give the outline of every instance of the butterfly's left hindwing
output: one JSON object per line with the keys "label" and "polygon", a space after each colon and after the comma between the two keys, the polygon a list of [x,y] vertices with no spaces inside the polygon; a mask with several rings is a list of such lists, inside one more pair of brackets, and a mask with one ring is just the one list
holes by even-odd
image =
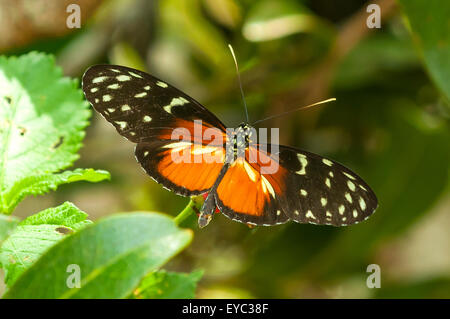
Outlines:
{"label": "butterfly's left hindwing", "polygon": [[[187,196],[199,195],[208,191],[213,185],[216,180],[223,165],[225,153],[222,147],[214,147],[195,144],[188,141],[177,141],[157,140],[141,142],[137,145],[135,151],[136,158],[141,164],[144,169],[154,180],[163,185],[168,189],[180,195]],[[208,163],[202,159],[196,161],[194,156],[201,156],[208,153],[212,158],[217,159]],[[183,156],[187,156],[185,162],[177,160]]]}

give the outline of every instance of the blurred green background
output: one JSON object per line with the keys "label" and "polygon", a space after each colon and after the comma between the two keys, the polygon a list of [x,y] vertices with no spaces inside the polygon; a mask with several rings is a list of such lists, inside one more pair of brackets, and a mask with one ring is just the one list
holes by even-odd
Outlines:
{"label": "blurred green background", "polygon": [[[365,179],[379,197],[379,210],[364,223],[344,228],[295,224],[250,229],[217,213],[210,226],[199,231],[194,217],[189,223],[195,232],[193,244],[166,267],[181,271],[206,270],[197,292],[198,298],[409,298],[450,298],[450,191],[449,187],[450,149],[450,6],[447,1],[431,0],[334,1],[330,0],[167,0],[157,1],[135,0],[33,0],[0,1],[0,54],[16,55],[36,50],[53,54],[67,76],[80,77],[88,66],[98,63],[120,64],[144,70],[173,84],[204,104],[229,126],[237,126],[244,118],[233,62],[226,44],[232,44],[238,58],[251,121],[335,96],[336,102],[263,123],[267,127],[280,127],[281,142],[329,157],[345,164]],[[18,206],[14,214],[24,217],[67,200],[74,203],[94,220],[113,213],[140,210],[158,211],[176,215],[188,203],[188,199],[171,194],[145,175],[134,158],[133,145],[125,140],[97,114],[93,114],[77,166],[110,170],[113,180],[97,184],[85,183],[63,186],[56,192],[37,198],[28,198]],[[68,29],[66,8],[69,3],[78,3],[81,9],[82,29]],[[381,12],[381,29],[369,29],[366,24],[368,3],[380,4]],[[381,289],[368,289],[366,267],[373,263],[381,266]]]}

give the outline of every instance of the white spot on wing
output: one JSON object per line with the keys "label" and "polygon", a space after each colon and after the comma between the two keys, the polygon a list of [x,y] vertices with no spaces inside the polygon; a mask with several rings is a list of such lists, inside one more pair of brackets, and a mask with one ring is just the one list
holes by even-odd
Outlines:
{"label": "white spot on wing", "polygon": [[343,172],[344,175],[353,180],[357,179],[353,176],[345,172]]}
{"label": "white spot on wing", "polygon": [[359,199],[359,203],[362,210],[364,211],[366,208],[366,204],[363,198],[361,196]]}
{"label": "white spot on wing", "polygon": [[160,87],[165,88],[169,87],[168,86],[167,84],[161,81],[157,81],[156,84],[157,85]]}
{"label": "white spot on wing", "polygon": [[312,212],[311,210],[308,210],[305,216],[308,218],[312,218],[315,219],[315,217]]}
{"label": "white spot on wing", "polygon": [[132,78],[130,76],[126,75],[120,75],[116,77],[117,80],[123,82],[128,81]]}
{"label": "white spot on wing", "polygon": [[146,122],[150,122],[152,119],[150,116],[146,115],[143,117],[143,121]]}
{"label": "white spot on wing", "polygon": [[211,153],[217,150],[217,148],[215,147],[207,146],[203,146],[198,145],[194,146],[191,152],[194,155],[198,155],[206,153]]}
{"label": "white spot on wing", "polygon": [[133,97],[138,98],[145,97],[147,94],[147,92],[142,92],[137,94]]}
{"label": "white spot on wing", "polygon": [[268,181],[262,174],[261,176],[261,183],[264,184],[263,188],[264,190],[264,186],[265,186],[273,198],[275,198],[275,194],[274,190],[272,186]]}
{"label": "white spot on wing", "polygon": [[345,197],[349,203],[352,203],[353,202],[352,199],[351,195],[347,192],[346,194],[345,192]]}
{"label": "white spot on wing", "polygon": [[164,146],[161,148],[167,148],[171,149],[171,152],[174,153],[178,152],[187,148],[191,146],[193,144],[189,142],[173,142],[175,143],[171,143]]}
{"label": "white spot on wing", "polygon": [[112,89],[119,89],[120,87],[121,86],[117,83],[113,83],[115,84],[108,85],[107,88]]}
{"label": "white spot on wing", "polygon": [[305,155],[298,153],[297,156],[299,161],[302,166],[302,168],[298,171],[296,171],[296,174],[303,175],[307,174],[305,169],[308,163],[308,161]]}
{"label": "white spot on wing", "polygon": [[101,76],[94,78],[92,81],[92,83],[100,83],[104,81],[104,80],[108,78],[107,76]]}
{"label": "white spot on wing", "polygon": [[349,180],[348,179],[347,184],[348,188],[352,191],[355,191],[355,184]]}
{"label": "white spot on wing", "polygon": [[244,168],[247,174],[252,181],[255,182],[257,178],[257,176],[252,167],[245,161],[243,161]]}
{"label": "white spot on wing", "polygon": [[192,145],[192,143],[190,142],[173,142],[175,143],[171,143],[164,146],[161,148],[169,148],[171,149],[180,147],[184,146],[182,147],[187,147]]}
{"label": "white spot on wing", "polygon": [[172,105],[167,105],[162,108],[168,113],[171,114]]}
{"label": "white spot on wing", "polygon": [[137,78],[141,78],[142,80],[143,77],[136,73],[129,71],[129,74]]}
{"label": "white spot on wing", "polygon": [[131,110],[130,106],[126,104],[121,107],[121,111],[126,111]]}
{"label": "white spot on wing", "polygon": [[119,125],[120,129],[122,129],[122,130],[127,126],[127,122],[121,121],[116,121],[115,123]]}
{"label": "white spot on wing", "polygon": [[179,97],[177,98],[173,98],[171,102],[170,103],[171,106],[183,105],[187,103],[188,103],[190,102],[183,97]]}
{"label": "white spot on wing", "polygon": [[327,204],[327,199],[323,197],[322,196],[321,201],[322,206],[326,206]]}
{"label": "white spot on wing", "polygon": [[333,164],[330,160],[324,158],[323,160],[322,158],[322,162],[327,165],[330,166],[334,165]]}

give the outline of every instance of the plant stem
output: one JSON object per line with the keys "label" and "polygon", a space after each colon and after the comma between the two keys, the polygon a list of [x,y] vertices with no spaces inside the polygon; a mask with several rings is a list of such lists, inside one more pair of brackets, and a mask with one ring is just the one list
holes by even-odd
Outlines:
{"label": "plant stem", "polygon": [[185,208],[174,218],[175,224],[179,225],[188,218],[191,214],[196,213],[199,209],[200,202],[201,196],[196,196],[198,197],[191,197],[189,202]]}

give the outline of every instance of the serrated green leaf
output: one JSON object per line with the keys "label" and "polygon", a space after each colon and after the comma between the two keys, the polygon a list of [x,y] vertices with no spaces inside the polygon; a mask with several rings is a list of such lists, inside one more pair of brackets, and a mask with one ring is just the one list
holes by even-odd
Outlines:
{"label": "serrated green leaf", "polygon": [[14,186],[3,194],[4,202],[8,204],[4,208],[4,212],[11,212],[24,197],[28,195],[37,195],[45,193],[51,190],[56,190],[59,185],[80,181],[97,182],[110,179],[110,175],[109,172],[103,170],[85,169],[76,169],[73,171],[67,171],[57,174],[45,174],[26,177],[14,184]]}
{"label": "serrated green leaf", "polygon": [[[29,194],[38,194],[56,187],[58,183],[71,181],[68,175],[64,175],[54,178],[51,174],[69,166],[78,158],[77,152],[81,146],[81,142],[84,136],[84,128],[88,123],[90,112],[88,105],[83,99],[81,91],[77,87],[77,81],[62,76],[62,70],[55,66],[53,58],[47,55],[33,52],[26,55],[8,58],[0,57],[0,213],[10,213],[21,198]],[[66,174],[73,176],[81,174],[83,180],[100,180],[93,176],[93,171],[79,172]]]}
{"label": "serrated green leaf", "polygon": [[22,221],[11,233],[9,237],[5,240],[0,248],[0,263],[5,271],[5,284],[12,285],[17,278],[29,267],[49,248],[62,239],[65,235],[81,229],[92,222],[86,219],[87,214],[81,211],[71,203],[67,202],[57,207],[50,208],[29,217]]}
{"label": "serrated green leaf", "polygon": [[431,77],[439,89],[444,93],[448,100],[450,100],[450,23],[448,23],[450,14],[450,1],[432,0],[427,1],[419,0],[398,0],[408,20],[413,39],[421,51],[428,71]]}
{"label": "serrated green leaf", "polygon": [[195,298],[196,285],[203,275],[203,271],[197,271],[190,273],[182,273],[161,271],[157,271],[150,274],[145,277],[137,289],[132,294],[131,298],[142,299],[191,299]]}
{"label": "serrated green leaf", "polygon": [[[51,248],[19,278],[6,294],[4,298],[124,298],[130,295],[133,290],[147,273],[155,270],[188,245],[192,237],[192,231],[179,229],[171,218],[161,214],[153,213],[129,213],[116,215],[102,220],[70,236]],[[80,268],[81,288],[69,288],[67,284],[68,277],[67,266],[76,264]]]}

